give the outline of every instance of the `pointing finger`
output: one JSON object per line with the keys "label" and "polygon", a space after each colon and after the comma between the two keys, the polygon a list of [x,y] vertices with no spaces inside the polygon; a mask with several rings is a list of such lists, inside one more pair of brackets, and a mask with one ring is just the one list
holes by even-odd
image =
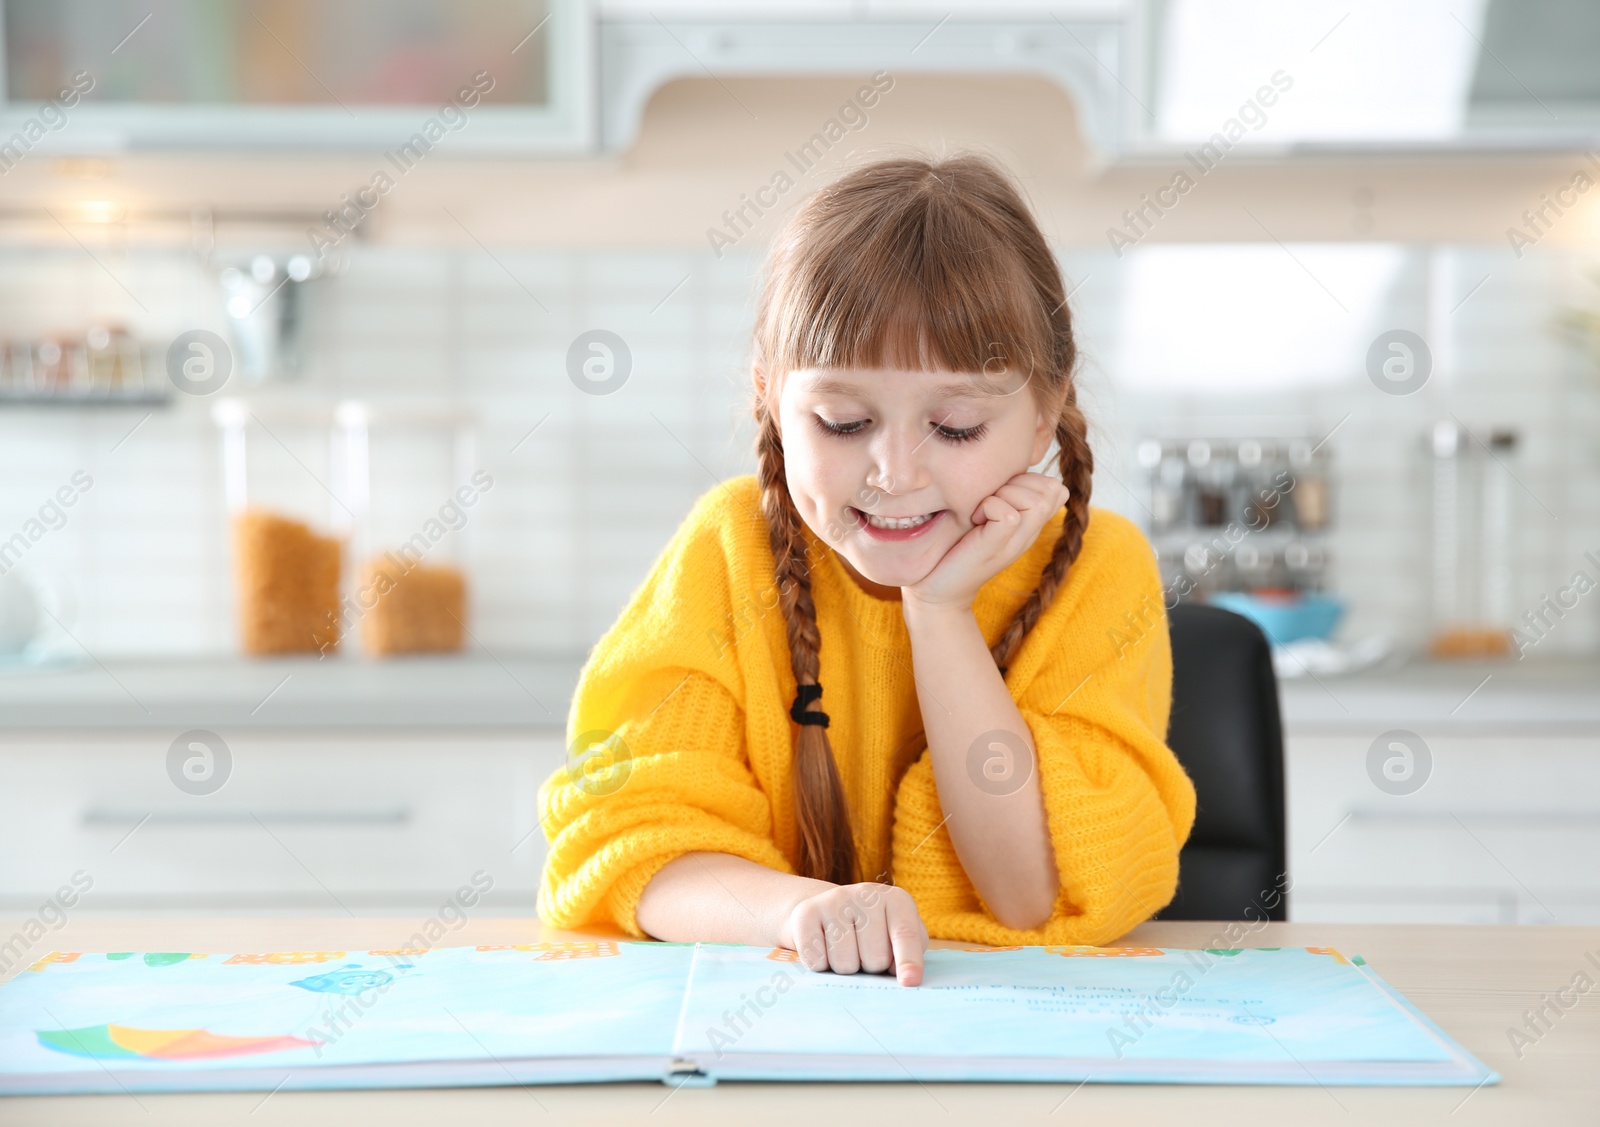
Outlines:
{"label": "pointing finger", "polygon": [[902,986],[919,986],[923,980],[926,939],[919,916],[913,903],[896,898],[887,905],[887,918],[897,980]]}

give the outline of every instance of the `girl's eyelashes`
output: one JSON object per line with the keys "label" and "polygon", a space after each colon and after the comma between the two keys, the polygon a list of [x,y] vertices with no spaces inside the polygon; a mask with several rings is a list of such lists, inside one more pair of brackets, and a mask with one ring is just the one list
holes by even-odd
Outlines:
{"label": "girl's eyelashes", "polygon": [[833,424],[819,416],[813,416],[821,430],[828,434],[840,437],[844,437],[856,434],[867,424],[865,420],[844,424]]}
{"label": "girl's eyelashes", "polygon": [[951,428],[941,425],[937,428],[942,436],[950,441],[958,443],[977,440],[986,433],[987,424],[980,424],[969,428]]}
{"label": "girl's eyelashes", "polygon": [[[977,440],[987,432],[987,424],[980,424],[967,428],[953,428],[943,424],[929,424],[934,426],[936,432],[945,440],[956,444]],[[867,419],[844,424],[831,423],[816,414],[813,417],[824,432],[837,437],[848,437],[859,433],[867,424]]]}

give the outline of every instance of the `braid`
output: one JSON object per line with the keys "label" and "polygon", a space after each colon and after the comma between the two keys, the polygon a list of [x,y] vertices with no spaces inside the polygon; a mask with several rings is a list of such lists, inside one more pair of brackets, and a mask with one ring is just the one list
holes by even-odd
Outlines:
{"label": "braid", "polygon": [[1008,667],[1025,637],[1051,602],[1080,551],[1089,520],[1089,506],[1092,489],[1093,454],[1088,442],[1086,422],[1076,403],[1076,388],[1069,383],[1065,401],[1058,420],[1055,435],[1059,450],[1058,459],[1061,476],[1070,493],[1066,506],[1067,514],[1049,560],[1034,591],[1018,610],[991,650],[997,665],[1003,669]]}
{"label": "braid", "polygon": [[[774,559],[780,610],[784,619],[792,669],[797,686],[819,686],[819,633],[806,552],[805,528],[787,488],[784,454],[775,420],[770,413],[762,412],[758,442],[758,483]],[[793,763],[794,806],[799,840],[799,874],[841,885],[855,881],[856,855],[844,792],[824,724],[799,724]]]}

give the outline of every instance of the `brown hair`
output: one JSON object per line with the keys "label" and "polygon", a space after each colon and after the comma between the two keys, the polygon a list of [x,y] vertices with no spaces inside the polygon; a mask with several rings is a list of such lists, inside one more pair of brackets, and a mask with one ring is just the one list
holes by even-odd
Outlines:
{"label": "brown hair", "polygon": [[[752,362],[759,371],[754,401],[762,511],[768,526],[800,713],[819,696],[819,635],[808,565],[806,530],[789,493],[777,416],[781,381],[788,372],[807,368],[936,367],[957,373],[1024,371],[1040,408],[1054,414],[1061,478],[1070,490],[1066,520],[1039,582],[990,651],[1003,670],[1055,595],[1080,549],[1088,521],[1093,461],[1073,380],[1076,349],[1059,266],[1015,185],[994,163],[975,155],[960,155],[944,159],[896,158],[861,166],[819,191],[798,210],[772,248],[756,321]],[[793,772],[801,874],[842,884],[856,881],[856,852],[843,790],[824,723],[799,723]]]}

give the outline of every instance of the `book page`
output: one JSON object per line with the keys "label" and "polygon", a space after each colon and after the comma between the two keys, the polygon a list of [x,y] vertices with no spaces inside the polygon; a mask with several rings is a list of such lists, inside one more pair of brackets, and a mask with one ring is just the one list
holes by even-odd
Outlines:
{"label": "book page", "polygon": [[238,1069],[313,1070],[340,1066],[428,1061],[507,1061],[521,1058],[654,1057],[665,1061],[681,1007],[692,947],[668,944],[597,941],[418,950],[317,951],[252,954],[174,953],[70,953],[49,955],[0,988],[0,1078],[20,1074],[183,1073]]}
{"label": "book page", "polygon": [[1152,1061],[1277,1067],[1291,1073],[1303,1063],[1354,1062],[1451,1067],[1458,1050],[1338,952],[1319,948],[1203,951],[1115,948],[1032,947],[996,950],[929,950],[923,985],[904,988],[888,975],[810,973],[788,952],[703,944],[696,957],[676,1049],[715,1075],[719,1063],[747,1054],[886,1058],[901,1063],[918,1058],[962,1058],[974,1078],[986,1074],[985,1062],[1051,1057],[1115,1065]]}

